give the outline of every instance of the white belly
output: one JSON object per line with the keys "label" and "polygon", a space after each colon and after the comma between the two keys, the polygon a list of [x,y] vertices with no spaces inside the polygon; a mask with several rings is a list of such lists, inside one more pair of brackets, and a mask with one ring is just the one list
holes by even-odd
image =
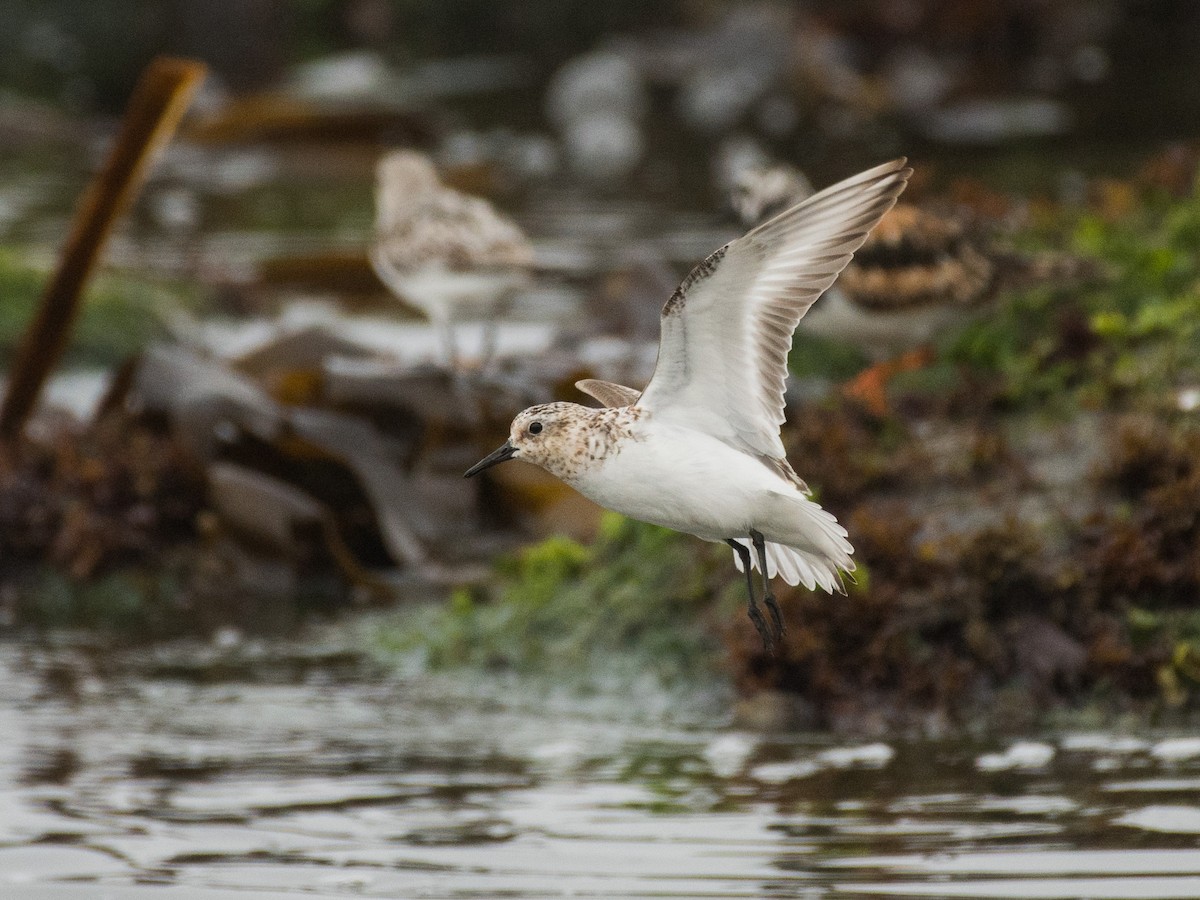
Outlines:
{"label": "white belly", "polygon": [[764,499],[772,493],[795,492],[795,488],[757,460],[699,432],[657,424],[647,428],[642,440],[623,442],[621,450],[571,480],[572,486],[599,504],[634,518],[716,541],[747,535],[751,529],[770,532]]}
{"label": "white belly", "polygon": [[497,306],[509,295],[520,288],[527,280],[525,273],[518,270],[451,271],[436,266],[409,272],[399,272],[377,265],[376,270],[391,290],[411,305],[423,311],[431,318],[443,321],[463,321],[487,319],[495,315]]}

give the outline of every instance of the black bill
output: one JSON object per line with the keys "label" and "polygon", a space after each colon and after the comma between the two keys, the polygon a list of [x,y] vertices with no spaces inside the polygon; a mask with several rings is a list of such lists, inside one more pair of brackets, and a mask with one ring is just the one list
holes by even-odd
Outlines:
{"label": "black bill", "polygon": [[509,440],[505,444],[495,450],[466,471],[464,477],[471,477],[486,469],[510,459],[517,453],[517,449]]}

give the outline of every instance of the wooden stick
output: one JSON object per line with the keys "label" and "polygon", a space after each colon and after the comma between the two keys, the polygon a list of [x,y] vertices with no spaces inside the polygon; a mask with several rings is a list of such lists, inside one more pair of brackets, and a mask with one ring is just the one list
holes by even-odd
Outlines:
{"label": "wooden stick", "polygon": [[81,196],[56,270],[42,294],[38,311],[23,337],[10,370],[9,387],[0,412],[0,440],[11,442],[20,436],[47,379],[66,348],[86,284],[114,226],[133,201],[158,151],[170,140],[206,73],[205,64],[193,60],[158,57],[144,71],[129,102],[118,134],[104,166]]}

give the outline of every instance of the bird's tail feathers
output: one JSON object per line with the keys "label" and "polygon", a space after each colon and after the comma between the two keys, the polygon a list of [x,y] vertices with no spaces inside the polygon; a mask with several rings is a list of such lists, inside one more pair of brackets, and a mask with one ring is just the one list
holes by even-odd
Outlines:
{"label": "bird's tail feathers", "polygon": [[[810,590],[819,587],[829,593],[845,593],[843,573],[849,574],[857,568],[852,558],[853,548],[847,539],[847,532],[834,516],[816,503],[799,494],[773,494],[768,502],[787,504],[783,508],[775,507],[781,515],[775,521],[786,520],[791,526],[770,536],[777,539],[766,543],[767,576],[780,576],[790,585],[802,584]],[[759,569],[759,563],[751,541],[748,537],[736,541],[750,549],[753,569]],[[735,551],[735,564],[743,571],[739,554]]]}
{"label": "bird's tail feathers", "polygon": [[[819,587],[828,593],[846,593],[843,573],[851,573],[855,567],[853,561],[847,555],[844,561],[834,561],[821,555],[780,544],[768,542],[765,546],[769,578],[780,577],[790,585],[802,584],[811,591]],[[758,560],[750,539],[735,539],[750,550],[752,569],[759,570]],[[740,554],[734,551],[734,562],[740,573],[744,571]]]}

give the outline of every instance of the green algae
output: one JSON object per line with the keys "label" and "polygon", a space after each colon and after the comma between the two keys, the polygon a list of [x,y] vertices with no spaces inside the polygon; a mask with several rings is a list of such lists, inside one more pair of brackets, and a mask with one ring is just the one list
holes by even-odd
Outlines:
{"label": "green algae", "polygon": [[[199,294],[195,287],[150,276],[108,272],[99,275],[88,288],[73,338],[68,347],[65,364],[77,366],[102,366],[116,363],[139,351],[153,338],[163,332],[163,320],[171,311],[198,306]],[[8,364],[33,315],[50,272],[29,263],[12,251],[0,251],[0,294],[5,298],[0,307],[0,364]]]}
{"label": "green algae", "polygon": [[169,635],[182,633],[182,585],[177,572],[157,567],[125,567],[88,579],[74,579],[59,569],[49,566],[37,566],[18,582],[15,613],[20,624],[40,629],[82,628],[127,636]]}
{"label": "green algae", "polygon": [[944,363],[1003,378],[1002,401],[1011,406],[1097,407],[1124,403],[1200,379],[1200,191],[1178,200],[1148,191],[1136,207],[1122,214],[1094,210],[1060,213],[1018,238],[1021,247],[1034,251],[1065,251],[1096,260],[1103,270],[1101,277],[1080,285],[1042,286],[1011,293],[993,311],[972,322],[943,342]]}
{"label": "green algae", "polygon": [[729,614],[720,612],[713,580],[718,554],[706,553],[695,539],[606,512],[595,543],[586,546],[564,537],[553,537],[497,561],[494,578],[486,586],[456,591],[449,604],[402,613],[378,634],[382,647],[389,652],[420,652],[431,669],[470,667],[569,678],[653,672],[664,685],[711,678],[718,665],[720,627]]}

